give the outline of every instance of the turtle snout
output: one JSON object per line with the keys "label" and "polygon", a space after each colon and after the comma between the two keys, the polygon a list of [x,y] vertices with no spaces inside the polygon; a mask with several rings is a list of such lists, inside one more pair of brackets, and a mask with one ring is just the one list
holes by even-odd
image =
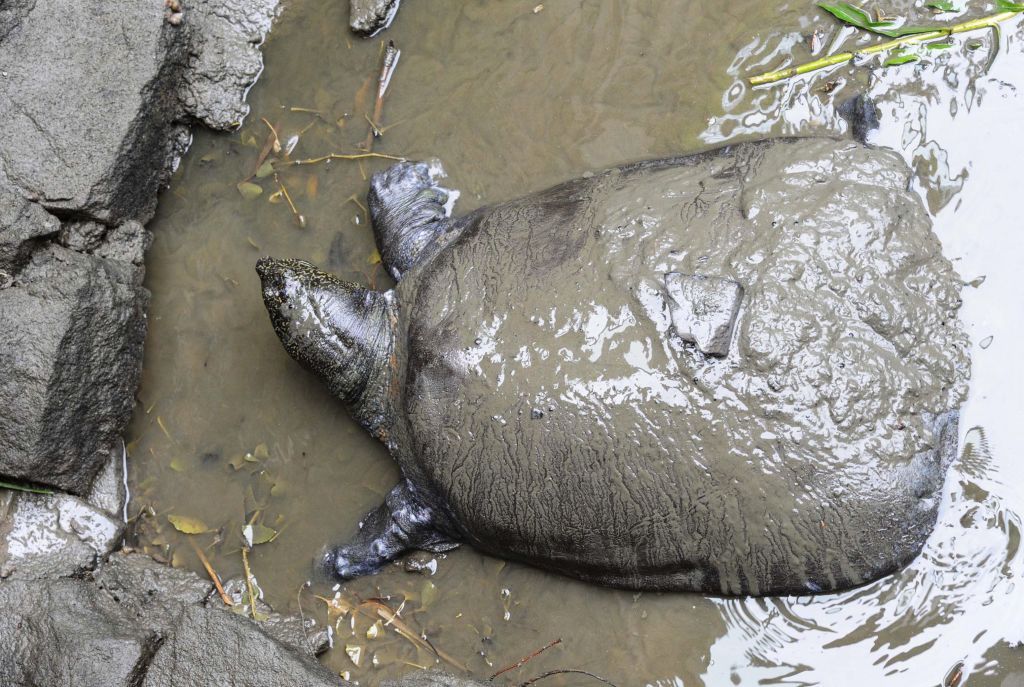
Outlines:
{"label": "turtle snout", "polygon": [[261,280],[264,299],[269,307],[278,305],[286,301],[286,285],[289,268],[288,264],[284,261],[269,257],[265,257],[258,260],[256,264],[256,270]]}
{"label": "turtle snout", "polygon": [[283,282],[283,275],[284,269],[281,261],[270,257],[263,257],[256,262],[256,271],[261,280],[265,291],[270,287],[275,286],[279,287]]}

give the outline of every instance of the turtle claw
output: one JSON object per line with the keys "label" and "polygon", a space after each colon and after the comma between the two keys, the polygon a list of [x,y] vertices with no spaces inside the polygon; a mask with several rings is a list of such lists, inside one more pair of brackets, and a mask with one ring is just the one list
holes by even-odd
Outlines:
{"label": "turtle claw", "polygon": [[430,253],[429,248],[436,238],[450,230],[451,224],[448,219],[459,192],[442,187],[436,182],[446,174],[438,160],[429,162],[402,162],[374,175],[371,181],[368,202],[376,240],[385,267],[396,280]]}

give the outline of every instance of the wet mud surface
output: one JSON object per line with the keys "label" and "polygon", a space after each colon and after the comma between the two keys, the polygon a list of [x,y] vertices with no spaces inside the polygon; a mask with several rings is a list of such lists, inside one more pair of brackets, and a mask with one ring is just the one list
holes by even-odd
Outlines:
{"label": "wet mud surface", "polygon": [[[560,637],[562,642],[499,680],[517,683],[546,670],[577,667],[625,684],[938,684],[958,671],[973,685],[1015,684],[1024,674],[1019,615],[1024,558],[1020,551],[1021,468],[1017,456],[1024,443],[1016,395],[1023,379],[1016,258],[1024,248],[1014,223],[1016,165],[1024,158],[1024,142],[1014,130],[1024,111],[1022,28],[1007,25],[1000,55],[987,70],[989,47],[949,51],[907,67],[872,71],[854,68],[754,91],[742,77],[782,64],[784,55],[808,58],[806,37],[820,27],[827,46],[841,31],[806,2],[757,3],[745,1],[727,5],[599,2],[537,3],[406,3],[385,36],[403,50],[385,105],[376,151],[415,158],[442,157],[462,212],[529,193],[592,170],[766,135],[844,132],[833,103],[863,90],[878,102],[882,126],[868,140],[900,152],[915,171],[914,189],[929,207],[944,253],[967,283],[961,315],[970,339],[972,387],[960,420],[962,456],[945,482],[937,527],[920,557],[905,571],[851,592],[815,597],[725,599],[686,594],[639,594],[597,588],[463,548],[420,565],[426,574],[410,574],[399,565],[340,587],[342,601],[379,597],[447,656],[483,678]],[[293,159],[354,150],[366,137],[380,55],[380,40],[362,41],[347,34],[347,6],[299,1],[287,7],[265,48],[267,70],[249,98],[254,113],[236,135],[199,134],[159,206],[146,283],[153,293],[142,388],[130,439],[131,516],[147,505],[157,515],[140,517],[131,528],[140,546],[202,573],[187,536],[195,538],[223,578],[242,575],[241,531],[251,518],[257,543],[249,561],[263,595],[279,610],[296,610],[339,622],[326,665],[366,684],[434,663],[434,654],[363,613],[339,618],[310,592],[331,598],[335,591],[321,582],[299,593],[322,546],[351,536],[359,519],[397,482],[397,469],[382,447],[362,431],[318,382],[286,356],[267,321],[253,264],[261,254],[307,258],[351,281],[388,287],[363,210],[367,176],[387,161],[342,161],[291,168],[279,174],[306,225],[300,229],[286,203],[267,202],[278,189],[271,176],[256,177],[261,195],[247,200],[236,185],[252,175],[268,132],[263,116],[287,139],[301,132]],[[185,536],[171,525],[167,515],[190,517],[214,532]]]}

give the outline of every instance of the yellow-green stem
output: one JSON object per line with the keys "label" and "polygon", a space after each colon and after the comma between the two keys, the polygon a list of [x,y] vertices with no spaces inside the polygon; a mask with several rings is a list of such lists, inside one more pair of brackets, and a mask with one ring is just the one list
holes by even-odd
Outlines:
{"label": "yellow-green stem", "polygon": [[914,45],[949,36],[984,29],[995,28],[1001,23],[1021,14],[1021,11],[1008,11],[944,28],[939,28],[926,33],[913,34],[870,46],[857,51],[840,53],[792,67],[762,74],[748,79],[752,86],[773,83],[851,61],[857,55],[867,55],[885,52],[896,48]]}

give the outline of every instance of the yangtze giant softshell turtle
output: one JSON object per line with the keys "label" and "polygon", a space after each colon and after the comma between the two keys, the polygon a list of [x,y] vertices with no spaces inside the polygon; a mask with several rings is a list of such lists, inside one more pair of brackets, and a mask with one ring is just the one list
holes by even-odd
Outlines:
{"label": "yangtze giant softshell turtle", "polygon": [[447,216],[454,193],[437,186],[431,166],[403,162],[373,177],[369,198],[377,244],[397,287],[384,293],[346,283],[300,260],[262,259],[257,266],[273,326],[291,355],[323,378],[365,428],[386,443],[404,479],[366,519],[352,542],[328,553],[327,564],[342,579],[370,573],[409,549],[443,550],[459,543],[603,584],[634,588],[738,594],[808,593],[850,588],[897,570],[916,557],[934,524],[945,473],[957,450],[956,410],[966,394],[966,337],[957,319],[961,282],[941,251],[922,203],[908,188],[911,172],[896,154],[847,141],[796,139],[739,144],[695,155],[623,166],[456,218]]}

